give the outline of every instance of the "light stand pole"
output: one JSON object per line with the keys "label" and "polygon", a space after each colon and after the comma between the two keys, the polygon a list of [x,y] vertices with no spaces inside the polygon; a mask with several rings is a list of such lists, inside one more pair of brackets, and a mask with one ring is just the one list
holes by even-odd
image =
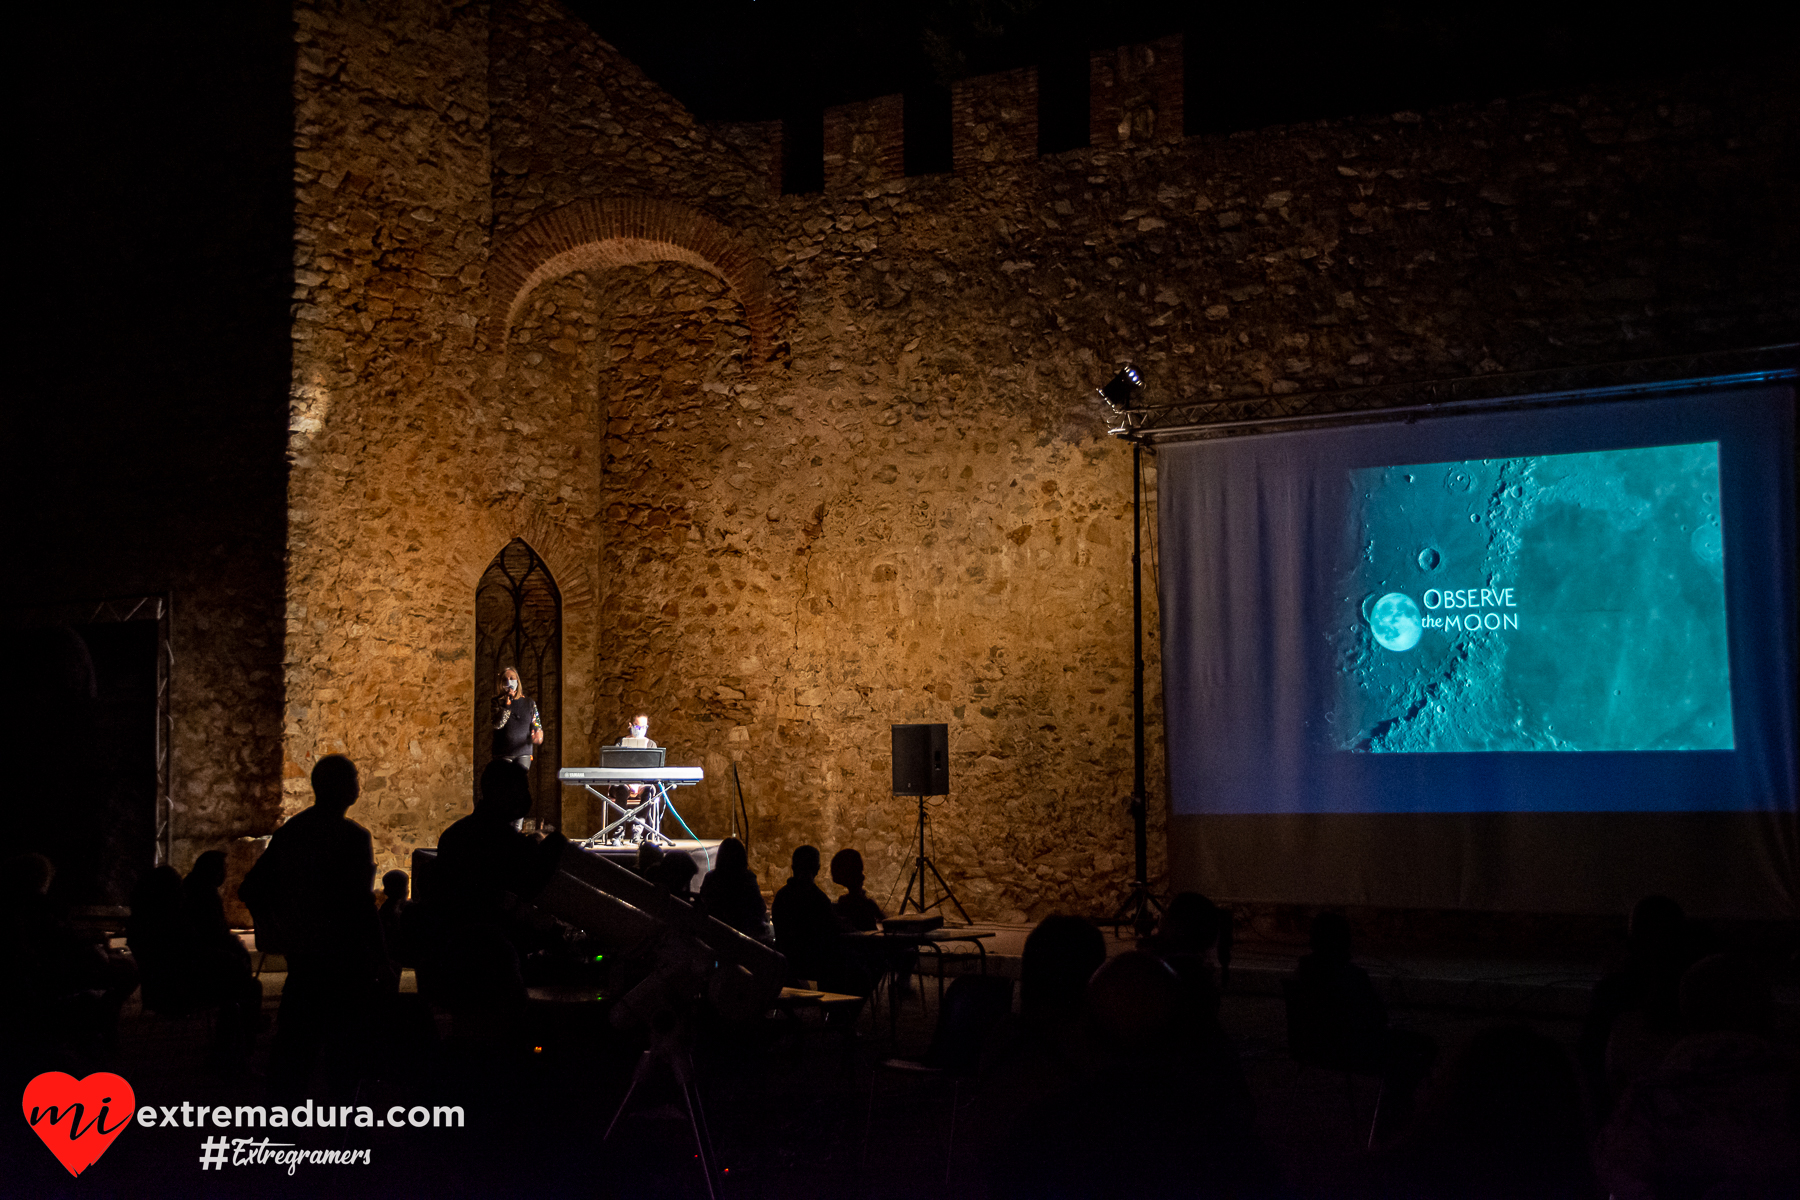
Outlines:
{"label": "light stand pole", "polygon": [[1135,885],[1114,918],[1120,923],[1129,922],[1140,936],[1148,934],[1164,908],[1148,883],[1148,856],[1144,676],[1141,548],[1142,538],[1142,439],[1130,416],[1142,387],[1141,378],[1135,368],[1127,366],[1098,392],[1122,422],[1110,432],[1131,442],[1133,534],[1131,562],[1133,617],[1133,723],[1134,787],[1127,806],[1133,820]]}

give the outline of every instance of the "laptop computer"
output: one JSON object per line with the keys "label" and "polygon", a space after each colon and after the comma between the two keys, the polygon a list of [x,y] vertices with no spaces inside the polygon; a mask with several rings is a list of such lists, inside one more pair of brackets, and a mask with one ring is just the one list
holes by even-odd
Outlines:
{"label": "laptop computer", "polygon": [[599,766],[603,768],[626,769],[652,769],[664,767],[665,747],[639,748],[612,746],[601,746]]}

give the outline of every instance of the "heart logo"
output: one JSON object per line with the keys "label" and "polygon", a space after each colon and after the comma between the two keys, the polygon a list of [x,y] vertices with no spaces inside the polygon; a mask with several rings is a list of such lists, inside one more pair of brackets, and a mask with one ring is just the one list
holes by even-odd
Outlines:
{"label": "heart logo", "polygon": [[135,1096],[131,1085],[119,1075],[105,1072],[92,1074],[79,1081],[65,1072],[47,1072],[36,1077],[26,1086],[23,1096],[23,1112],[27,1122],[73,1176],[78,1176],[102,1156],[122,1129],[131,1122],[135,1107]]}

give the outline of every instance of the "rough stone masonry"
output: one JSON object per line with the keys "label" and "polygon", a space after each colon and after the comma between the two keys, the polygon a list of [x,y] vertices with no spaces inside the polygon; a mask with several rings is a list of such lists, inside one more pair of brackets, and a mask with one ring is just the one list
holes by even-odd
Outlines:
{"label": "rough stone masonry", "polygon": [[[1365,385],[1627,360],[1777,341],[1800,325],[1791,206],[1775,182],[1793,170],[1794,97],[1727,85],[1531,97],[1218,136],[1183,136],[1179,39],[1095,54],[1091,146],[1038,158],[1033,72],[959,84],[954,172],[907,178],[899,165],[901,104],[881,98],[828,113],[825,192],[780,196],[777,130],[706,128],[570,14],[543,0],[338,2],[296,4],[294,362],[289,431],[282,813],[309,803],[305,776],[322,753],[356,758],[382,870],[400,864],[472,805],[474,583],[504,544],[522,536],[553,571],[563,601],[564,763],[588,763],[634,712],[649,712],[673,762],[705,766],[708,782],[677,800],[702,837],[726,831],[738,767],[764,883],[778,883],[793,845],[862,849],[876,896],[889,902],[907,861],[913,807],[888,793],[888,725],[909,720],[950,723],[953,793],[932,811],[933,852],[972,913],[992,920],[1114,908],[1130,879],[1130,493],[1129,448],[1107,436],[1091,390],[1131,359],[1159,397],[1261,401]],[[1153,871],[1161,871],[1162,744],[1153,521],[1147,551]],[[268,833],[269,809],[194,806],[182,817],[190,853],[233,834]],[[584,834],[599,815],[569,791],[559,819]]]}

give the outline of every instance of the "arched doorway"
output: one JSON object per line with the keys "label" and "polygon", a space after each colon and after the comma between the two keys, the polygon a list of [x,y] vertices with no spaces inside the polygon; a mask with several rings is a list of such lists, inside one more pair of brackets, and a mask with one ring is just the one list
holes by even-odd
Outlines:
{"label": "arched doorway", "polygon": [[546,564],[526,541],[514,537],[490,563],[478,583],[476,593],[475,713],[474,760],[477,779],[492,757],[491,699],[499,671],[510,665],[518,670],[523,691],[538,703],[545,737],[533,760],[530,775],[534,800],[533,817],[561,826],[561,791],[557,776],[561,765],[562,665],[562,602],[560,592]]}

